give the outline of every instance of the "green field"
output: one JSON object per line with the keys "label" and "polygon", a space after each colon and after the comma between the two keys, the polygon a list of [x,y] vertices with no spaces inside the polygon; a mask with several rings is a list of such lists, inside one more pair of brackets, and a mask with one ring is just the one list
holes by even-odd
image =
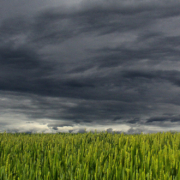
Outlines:
{"label": "green field", "polygon": [[180,134],[178,133],[173,134],[169,132],[165,133],[149,134],[131,135],[104,133],[91,133],[77,134],[68,134],[64,133],[60,134],[18,134],[0,133],[0,180],[117,180],[180,180]]}

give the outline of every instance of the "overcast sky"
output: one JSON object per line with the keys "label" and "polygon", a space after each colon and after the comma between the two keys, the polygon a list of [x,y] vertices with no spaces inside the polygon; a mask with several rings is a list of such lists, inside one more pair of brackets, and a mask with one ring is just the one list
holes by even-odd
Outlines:
{"label": "overcast sky", "polygon": [[180,10],[180,2],[173,0],[93,0],[33,0],[29,1],[19,0],[0,0],[0,132],[53,133],[63,132],[70,133],[81,133],[95,130],[131,134],[140,133],[153,133],[171,131],[180,132]]}

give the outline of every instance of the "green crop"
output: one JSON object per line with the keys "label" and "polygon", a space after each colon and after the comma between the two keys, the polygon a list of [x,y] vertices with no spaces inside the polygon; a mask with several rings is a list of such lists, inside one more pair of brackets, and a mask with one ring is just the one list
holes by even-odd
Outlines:
{"label": "green crop", "polygon": [[165,133],[133,135],[102,133],[94,133],[89,132],[84,134],[33,134],[29,135],[25,134],[14,134],[6,133],[0,134],[0,180],[180,180],[180,134],[177,133],[173,134],[169,132]]}

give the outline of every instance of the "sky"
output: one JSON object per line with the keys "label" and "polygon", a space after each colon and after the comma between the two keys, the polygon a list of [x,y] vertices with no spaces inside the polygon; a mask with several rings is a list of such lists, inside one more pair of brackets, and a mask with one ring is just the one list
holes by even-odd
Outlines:
{"label": "sky", "polygon": [[0,132],[17,133],[79,133],[99,131],[103,131],[128,134],[153,133],[172,131],[180,132],[180,10],[180,2],[173,0],[69,0],[33,0],[29,1],[19,0],[0,0]]}

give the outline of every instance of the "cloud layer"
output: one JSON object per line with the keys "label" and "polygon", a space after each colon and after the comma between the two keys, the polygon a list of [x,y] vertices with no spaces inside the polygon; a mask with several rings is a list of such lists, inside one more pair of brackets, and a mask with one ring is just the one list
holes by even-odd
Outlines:
{"label": "cloud layer", "polygon": [[[37,8],[37,4],[42,2],[38,0],[31,3],[29,7],[36,8],[32,11],[28,10],[28,6],[18,5],[19,10],[23,6],[24,11],[17,13],[17,7],[13,9],[10,15],[3,12],[3,16],[0,20],[0,131],[17,132],[82,132],[91,130],[124,132],[129,133],[147,133],[163,131],[179,131],[180,109],[180,73],[179,69],[180,65],[179,59],[180,55],[180,3],[176,1],[167,2],[157,1],[90,1],[80,1],[64,3],[53,1],[51,5],[46,2]],[[11,6],[3,0],[0,4],[6,9]]]}

